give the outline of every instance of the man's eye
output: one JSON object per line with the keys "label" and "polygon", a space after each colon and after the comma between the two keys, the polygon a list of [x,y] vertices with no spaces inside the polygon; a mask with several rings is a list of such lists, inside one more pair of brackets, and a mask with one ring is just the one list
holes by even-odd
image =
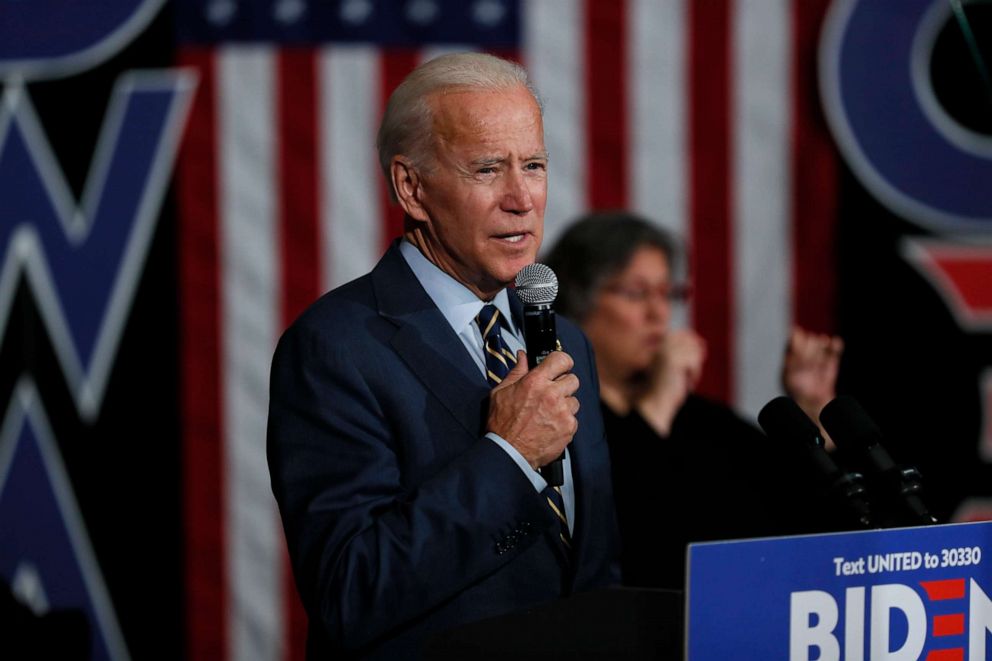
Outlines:
{"label": "man's eye", "polygon": [[477,173],[486,175],[488,174],[492,174],[496,172],[496,168],[491,166],[485,166],[487,167],[482,167],[477,170]]}
{"label": "man's eye", "polygon": [[531,170],[539,171],[545,169],[545,164],[542,162],[531,162],[526,164],[526,169]]}

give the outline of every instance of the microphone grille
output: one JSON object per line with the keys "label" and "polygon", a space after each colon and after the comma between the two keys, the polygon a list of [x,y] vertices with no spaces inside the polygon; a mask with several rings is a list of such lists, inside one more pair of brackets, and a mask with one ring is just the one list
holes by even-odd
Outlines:
{"label": "microphone grille", "polygon": [[524,304],[552,304],[556,298],[558,291],[558,280],[552,269],[542,263],[533,263],[522,268],[515,278],[516,294]]}

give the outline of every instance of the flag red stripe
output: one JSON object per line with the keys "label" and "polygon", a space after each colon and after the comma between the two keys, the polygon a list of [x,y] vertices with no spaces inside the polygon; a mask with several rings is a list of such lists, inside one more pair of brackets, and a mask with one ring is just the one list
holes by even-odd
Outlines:
{"label": "flag red stripe", "polygon": [[585,3],[584,19],[586,108],[587,158],[588,164],[586,186],[589,206],[594,209],[617,209],[626,207],[628,203],[627,155],[628,151],[627,122],[626,9],[626,1],[598,2],[590,0]]}
{"label": "flag red stripe", "polygon": [[220,333],[219,231],[217,189],[215,86],[214,60],[209,50],[189,48],[180,53],[179,64],[199,71],[199,81],[178,160],[177,197],[181,212],[179,241],[182,355],[182,422],[184,438],[184,508],[187,534],[185,554],[187,657],[193,661],[209,661],[227,658],[227,605],[228,589],[225,562],[225,515],[220,373],[221,340]]}
{"label": "flag red stripe", "polygon": [[282,318],[284,328],[320,294],[320,239],[318,201],[318,172],[316,147],[318,143],[318,122],[316,114],[316,55],[312,49],[284,49],[279,52],[278,69],[278,106],[279,200],[281,243],[282,289],[284,306]]}
{"label": "flag red stripe", "polygon": [[506,47],[488,49],[486,52],[498,57],[514,62],[522,66],[526,65],[519,49]]}
{"label": "flag red stripe", "polygon": [[[384,112],[390,94],[411,71],[419,64],[420,58],[419,51],[411,49],[388,49],[382,52],[381,61],[380,92],[381,108]],[[402,234],[403,228],[403,212],[401,208],[391,201],[388,190],[383,180],[379,179],[380,196],[384,219],[382,236],[384,249],[389,246],[392,240]]]}
{"label": "flag red stripe", "polygon": [[731,156],[730,87],[729,63],[731,39],[728,0],[688,2],[690,32],[689,36],[690,152],[690,266],[696,296],[693,308],[693,325],[707,342],[707,360],[699,388],[702,393],[726,401],[732,396],[731,369],[733,364],[732,331],[733,290],[731,284],[733,269],[730,227],[731,223],[729,169]]}
{"label": "flag red stripe", "polygon": [[818,35],[830,0],[793,0],[793,72],[792,76],[793,122],[792,167],[793,181],[791,205],[794,264],[792,304],[796,323],[819,332],[835,332],[836,278],[828,276],[836,270],[836,226],[838,186],[837,157],[819,101],[817,61]]}
{"label": "flag red stripe", "polygon": [[[281,330],[289,325],[320,293],[320,239],[318,201],[318,132],[316,86],[316,53],[311,49],[287,49],[279,50],[277,85],[279,208],[279,224],[281,255]],[[306,617],[294,583],[288,555],[284,555],[284,600],[286,659],[293,661],[305,659]]]}

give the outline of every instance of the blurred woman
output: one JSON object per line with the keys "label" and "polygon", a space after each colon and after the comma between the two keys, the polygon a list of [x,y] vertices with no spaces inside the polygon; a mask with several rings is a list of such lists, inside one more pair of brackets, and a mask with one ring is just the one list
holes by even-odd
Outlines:
{"label": "blurred woman", "polygon": [[[579,322],[594,346],[607,436],[610,447],[617,511],[623,546],[622,564],[625,584],[682,589],[685,546],[688,542],[796,532],[813,527],[793,508],[797,477],[777,458],[763,434],[724,405],[692,393],[703,371],[707,346],[695,331],[670,328],[673,307],[686,299],[689,289],[675,281],[675,241],[659,227],[631,213],[597,213],[582,218],[565,231],[544,261],[556,272],[560,285],[556,311]],[[814,418],[833,397],[841,346],[840,339],[793,330],[787,347],[783,371],[784,388]]]}

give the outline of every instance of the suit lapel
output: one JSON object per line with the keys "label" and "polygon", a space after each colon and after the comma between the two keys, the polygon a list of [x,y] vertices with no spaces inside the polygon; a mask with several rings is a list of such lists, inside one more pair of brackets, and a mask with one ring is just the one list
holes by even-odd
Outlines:
{"label": "suit lapel", "polygon": [[419,283],[394,242],[372,273],[372,281],[380,314],[397,325],[397,330],[391,342],[398,354],[429,390],[473,437],[481,434],[482,408],[489,393],[489,388],[479,369],[465,350],[463,343]]}

